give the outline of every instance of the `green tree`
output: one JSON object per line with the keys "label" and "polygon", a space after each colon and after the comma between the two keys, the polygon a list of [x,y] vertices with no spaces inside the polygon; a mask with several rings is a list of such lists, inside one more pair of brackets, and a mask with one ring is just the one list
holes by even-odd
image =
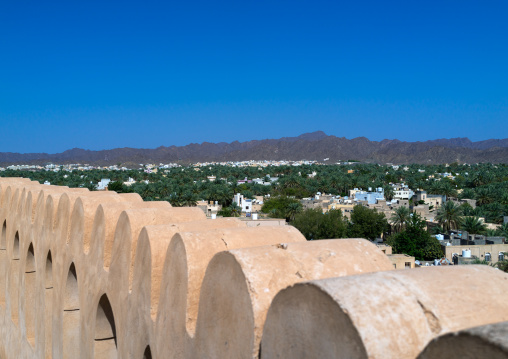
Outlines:
{"label": "green tree", "polygon": [[439,208],[437,212],[436,219],[443,229],[447,231],[458,228],[459,223],[460,224],[462,212],[459,206],[454,203],[456,202],[449,201],[444,202]]}
{"label": "green tree", "polygon": [[496,237],[498,234],[499,233],[498,230],[494,229],[487,229],[484,233],[485,236],[490,237]]}
{"label": "green tree", "polygon": [[[504,259],[499,261],[492,266],[494,266],[503,271],[508,273],[508,260],[506,259]],[[508,258],[508,253],[502,253],[504,254],[504,258]]]}
{"label": "green tree", "polygon": [[474,215],[474,210],[472,206],[468,203],[464,203],[460,205],[460,210],[462,215],[465,216],[469,216]]}
{"label": "green tree", "polygon": [[223,208],[219,211],[218,211],[217,215],[225,217],[231,217],[233,216],[231,212],[231,208],[229,207],[221,207]]}
{"label": "green tree", "polygon": [[195,194],[191,191],[187,191],[183,193],[181,197],[181,202],[182,206],[189,207],[195,207],[197,203],[198,199],[197,195]]}
{"label": "green tree", "polygon": [[107,185],[109,191],[114,191],[118,193],[123,193],[124,191],[124,184],[120,181],[113,181],[115,182],[111,182]]}
{"label": "green tree", "polygon": [[437,225],[433,227],[432,226],[431,233],[432,234],[440,234],[444,233],[444,229],[441,226]]}
{"label": "green tree", "polygon": [[91,182],[84,185],[84,187],[88,189],[90,190],[88,191],[95,191],[97,190],[97,186],[93,183]]}
{"label": "green tree", "polygon": [[476,197],[477,205],[481,205],[488,204],[494,202],[496,194],[495,193],[491,187],[487,187],[482,187],[477,189],[476,193]]}
{"label": "green tree", "polygon": [[388,184],[384,186],[383,185],[384,192],[384,196],[387,201],[391,201],[393,199],[394,195],[394,191],[392,186]]}
{"label": "green tree", "polygon": [[353,238],[364,238],[372,240],[380,236],[383,232],[387,230],[389,226],[387,221],[383,213],[379,213],[374,209],[370,209],[361,205],[356,205],[351,213],[351,220],[348,227],[348,237]]}
{"label": "green tree", "polygon": [[487,226],[481,221],[479,217],[473,216],[474,217],[468,216],[467,217],[463,217],[460,227],[461,229],[466,231],[471,234],[482,234],[486,232],[487,228]]}
{"label": "green tree", "polygon": [[295,216],[301,212],[302,212],[303,209],[301,203],[297,202],[292,202],[294,203],[289,203],[286,208],[286,212],[285,216],[287,221],[289,222],[294,220]]}
{"label": "green tree", "polygon": [[341,211],[339,210],[331,210],[323,214],[320,209],[307,209],[296,215],[294,220],[290,223],[295,227],[305,236],[307,240],[329,239],[336,238],[344,238],[346,235],[346,223]]}
{"label": "green tree", "polygon": [[442,180],[440,185],[439,188],[438,193],[443,195],[447,197],[448,199],[451,197],[455,197],[457,196],[457,192],[452,183],[448,180]]}
{"label": "green tree", "polygon": [[236,202],[232,202],[230,206],[229,206],[231,214],[234,217],[239,217],[241,214],[241,208]]}
{"label": "green tree", "polygon": [[265,200],[261,212],[264,213],[269,214],[270,217],[275,218],[288,218],[288,212],[291,216],[294,214],[296,215],[295,210],[297,212],[296,205],[301,206],[300,202],[296,199],[285,196],[277,196]]}
{"label": "green tree", "polygon": [[426,223],[420,215],[414,213],[408,222],[405,230],[390,237],[387,242],[391,245],[394,253],[403,253],[414,257],[419,260],[430,260],[443,257],[443,255],[440,243],[437,239],[429,234],[425,229]]}
{"label": "green tree", "polygon": [[409,208],[408,208],[404,206],[400,206],[402,207],[397,208],[394,212],[390,219],[391,222],[397,232],[400,232],[405,226],[405,225],[410,218],[411,213],[410,212]]}
{"label": "green tree", "polygon": [[505,237],[507,240],[508,238],[508,223],[503,223],[498,229],[498,235]]}

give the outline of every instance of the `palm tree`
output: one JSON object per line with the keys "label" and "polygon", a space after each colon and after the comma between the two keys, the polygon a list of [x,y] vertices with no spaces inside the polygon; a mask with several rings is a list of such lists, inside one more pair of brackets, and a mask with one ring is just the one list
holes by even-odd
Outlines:
{"label": "palm tree", "polygon": [[443,195],[447,197],[445,198],[455,197],[457,196],[457,192],[455,188],[453,187],[451,182],[449,181],[442,181],[442,183],[440,184],[438,192]]}
{"label": "palm tree", "polygon": [[480,205],[488,204],[493,202],[495,198],[495,195],[490,187],[480,187],[476,192],[476,196],[477,204]]}
{"label": "palm tree", "polygon": [[280,184],[282,188],[294,188],[300,185],[300,178],[294,175],[286,177],[284,179],[280,180]]}
{"label": "palm tree", "polygon": [[167,197],[171,192],[171,190],[170,186],[168,182],[163,182],[165,183],[162,183],[159,189],[159,193],[161,198],[163,197]]}
{"label": "palm tree", "polygon": [[475,196],[475,191],[471,188],[464,188],[462,192],[460,193],[459,198],[464,199],[473,199]]}
{"label": "palm tree", "polygon": [[[505,272],[508,272],[508,260],[507,260],[504,259],[499,261],[492,266],[494,266],[501,270]],[[504,257],[502,258],[506,258],[508,255],[508,253],[503,253]]]}
{"label": "palm tree", "polygon": [[491,182],[492,180],[492,175],[490,172],[483,170],[485,169],[480,169],[479,171],[474,174],[471,180],[471,185],[474,187],[479,187],[486,184]]}
{"label": "palm tree", "polygon": [[183,206],[183,202],[180,195],[174,193],[167,197],[166,197],[167,199],[173,207],[181,207]]}
{"label": "palm tree", "polygon": [[503,223],[498,229],[498,231],[499,235],[503,236],[508,239],[508,223]]}
{"label": "palm tree", "polygon": [[451,201],[447,201],[442,204],[439,208],[437,212],[436,219],[443,229],[447,231],[458,228],[458,224],[460,223],[462,213],[460,207]]}
{"label": "palm tree", "polygon": [[472,216],[474,217],[469,216],[468,217],[464,217],[462,221],[461,222],[461,229],[466,231],[471,234],[483,234],[486,230],[487,229],[485,224],[478,218],[480,217]]}
{"label": "palm tree", "polygon": [[436,180],[433,180],[430,184],[430,186],[428,190],[428,193],[433,194],[441,194],[441,182]]}
{"label": "palm tree", "polygon": [[231,211],[231,215],[234,217],[239,217],[241,214],[241,208],[236,202],[232,202],[230,206],[229,207]]}
{"label": "palm tree", "polygon": [[436,234],[440,234],[444,233],[444,231],[442,227],[438,225],[433,227],[432,226],[431,233],[435,235]]}
{"label": "palm tree", "polygon": [[189,191],[184,192],[182,196],[181,197],[181,205],[187,207],[192,207],[196,206],[198,199],[197,195],[193,193],[194,192],[187,190]]}
{"label": "palm tree", "polygon": [[505,210],[504,206],[497,202],[495,202],[481,207],[485,209],[486,214],[485,218],[487,222],[495,223],[499,224],[503,222],[503,217]]}
{"label": "palm tree", "polygon": [[286,209],[286,218],[290,220],[288,221],[293,221],[296,215],[302,211],[302,207],[301,203],[297,202],[293,202],[289,204]]}
{"label": "palm tree", "polygon": [[394,195],[394,191],[392,186],[388,184],[384,186],[384,194],[385,198],[387,201],[391,201],[393,199]]}
{"label": "palm tree", "polygon": [[498,230],[492,229],[488,229],[484,232],[485,236],[490,237],[494,237],[498,236],[499,232]]}
{"label": "palm tree", "polygon": [[405,224],[409,221],[411,214],[409,208],[405,207],[406,206],[402,206],[398,208],[394,211],[394,212],[390,219],[393,225],[397,232],[401,231],[405,226]]}

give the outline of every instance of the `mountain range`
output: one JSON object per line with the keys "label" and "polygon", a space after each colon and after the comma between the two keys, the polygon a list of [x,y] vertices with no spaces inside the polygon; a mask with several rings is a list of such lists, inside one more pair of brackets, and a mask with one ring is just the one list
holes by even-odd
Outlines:
{"label": "mountain range", "polygon": [[120,163],[128,167],[136,167],[141,163],[168,163],[175,162],[184,163],[212,161],[273,160],[313,160],[322,161],[328,157],[327,163],[351,160],[383,164],[387,163],[400,164],[414,163],[429,164],[452,163],[452,162],[467,163],[489,162],[494,163],[508,163],[508,139],[492,139],[474,142],[466,138],[439,139],[420,142],[407,142],[396,140],[371,141],[364,137],[349,139],[328,135],[321,131],[277,139],[254,140],[245,142],[217,143],[204,142],[200,144],[194,143],[184,146],[163,146],[153,149],[119,148],[108,150],[93,151],[76,148],[55,154],[39,153],[22,153],[0,152],[0,165],[19,164],[41,164],[52,163],[61,164],[76,163],[96,165],[110,165]]}

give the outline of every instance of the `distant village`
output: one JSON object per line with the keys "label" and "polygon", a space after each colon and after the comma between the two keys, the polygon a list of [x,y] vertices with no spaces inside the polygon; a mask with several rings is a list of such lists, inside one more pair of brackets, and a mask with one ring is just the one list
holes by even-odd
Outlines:
{"label": "distant village", "polygon": [[[39,165],[25,165],[12,165],[5,167],[0,167],[0,171],[11,170],[17,170],[38,171],[42,170],[58,172],[59,170],[70,171],[76,170],[83,171],[96,170],[98,169],[116,171],[120,170],[125,171],[130,169],[120,165],[104,166],[95,166],[87,164],[66,164],[62,165],[56,164],[48,164],[43,166]],[[255,161],[251,160],[249,161],[238,161],[216,162],[198,162],[190,166],[193,167],[221,166],[242,167],[254,167],[283,166],[290,165],[295,166],[317,164],[317,161],[309,161],[305,160],[297,161],[266,161]],[[176,163],[160,164],[159,165],[151,164],[139,164],[139,169],[149,173],[171,168],[182,167],[182,165]],[[351,164],[354,162],[346,162],[338,163],[341,164]]]}

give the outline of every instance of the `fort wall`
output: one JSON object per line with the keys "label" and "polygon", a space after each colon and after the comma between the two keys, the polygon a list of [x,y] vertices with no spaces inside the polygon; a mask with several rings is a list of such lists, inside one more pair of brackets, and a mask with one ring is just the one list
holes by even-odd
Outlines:
{"label": "fort wall", "polygon": [[[199,208],[175,208],[166,202],[144,202],[137,194],[120,194],[42,185],[22,178],[2,178],[0,186],[0,358],[198,358],[399,357],[416,358],[430,342],[434,346],[447,345],[444,335],[508,320],[508,305],[504,299],[508,289],[508,276],[501,271],[486,267],[416,269],[396,271],[387,256],[373,244],[363,239],[336,239],[307,242],[300,232],[291,226],[269,227],[250,227],[235,218],[208,219]],[[487,282],[489,287],[475,290]]]}

